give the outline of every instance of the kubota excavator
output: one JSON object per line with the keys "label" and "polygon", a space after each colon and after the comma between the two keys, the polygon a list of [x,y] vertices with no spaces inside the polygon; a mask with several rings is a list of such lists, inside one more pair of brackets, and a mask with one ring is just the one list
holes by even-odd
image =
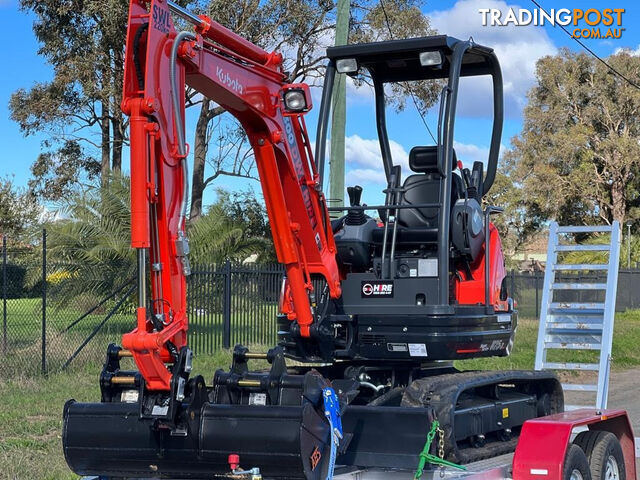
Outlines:
{"label": "kubota excavator", "polygon": [[[67,463],[77,474],[119,477],[205,478],[262,474],[266,478],[326,479],[335,464],[363,467],[415,468],[428,431],[437,419],[443,431],[444,457],[462,464],[514,450],[520,428],[525,420],[564,410],[560,383],[548,372],[457,372],[452,360],[509,355],[518,318],[506,288],[504,260],[499,235],[489,216],[500,209],[481,205],[495,178],[503,120],[502,78],[498,60],[490,48],[444,35],[329,48],[314,156],[303,118],[312,107],[309,86],[289,82],[279,54],[266,52],[204,16],[195,16],[169,0],[131,0],[126,47],[123,110],[130,118],[131,156],[131,244],[138,256],[137,327],[122,338],[122,347],[110,345],[100,381],[101,403],[66,402],[63,441]],[[209,381],[192,373],[192,353],[187,344],[186,279],[190,272],[185,225],[188,187],[185,133],[185,84],[223,107],[242,123],[254,153],[278,259],[285,267],[278,322],[279,345],[262,355],[237,345],[230,371],[217,371]],[[361,187],[349,187],[350,204],[341,218],[331,221],[322,188],[331,100],[335,76],[366,74],[374,86],[377,130],[387,187],[384,205],[361,206]],[[439,79],[443,83],[436,144],[411,148],[406,179],[392,158],[386,126],[384,86],[390,83]],[[469,171],[457,160],[453,142],[460,77],[489,75],[493,82],[493,124],[488,163],[475,162]],[[248,361],[264,357],[272,365],[269,372],[250,371]],[[194,25],[194,31],[176,32],[172,14]],[[122,357],[133,357],[138,371],[121,370]],[[286,358],[296,360],[295,367],[285,365]]]}

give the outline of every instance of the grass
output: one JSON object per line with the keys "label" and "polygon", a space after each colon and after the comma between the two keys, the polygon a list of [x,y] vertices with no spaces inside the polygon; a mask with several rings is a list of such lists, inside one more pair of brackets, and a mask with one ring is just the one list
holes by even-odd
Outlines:
{"label": "grass", "polygon": [[[0,397],[2,401],[0,412],[0,479],[23,480],[63,480],[80,478],[69,470],[65,462],[61,446],[62,412],[64,403],[71,397],[79,401],[99,401],[98,377],[101,367],[98,363],[86,363],[69,371],[50,375],[46,378],[38,377],[19,377],[8,379],[0,379]],[[213,374],[217,368],[229,368],[231,361],[231,350],[221,350],[214,355],[198,356],[194,359],[194,373],[203,375],[208,383],[212,381]],[[256,362],[255,368],[264,368],[264,363]],[[260,347],[253,346],[252,351],[260,351]]]}
{"label": "grass", "polygon": [[[534,369],[535,354],[538,331],[538,319],[521,318],[518,324],[513,351],[509,357],[497,357],[457,361],[455,367],[466,370],[474,369],[491,370]],[[640,310],[632,310],[616,314],[614,326],[612,364],[613,369],[620,370],[640,366],[640,350],[638,346],[640,342]],[[556,362],[561,362],[565,361],[591,363],[596,361],[598,352],[558,350],[549,352],[547,361]]]}
{"label": "grass", "polygon": [[[73,364],[70,371],[50,374],[47,378],[23,375],[12,378],[0,378],[0,397],[2,401],[0,412],[0,479],[24,479],[65,480],[79,478],[66,467],[61,447],[62,410],[65,401],[72,397],[79,401],[99,401],[98,377],[101,367],[98,357],[88,357],[83,361]],[[537,320],[520,319],[514,349],[510,357],[481,359],[457,362],[458,367],[464,369],[532,369],[534,361],[537,332]],[[614,341],[614,369],[623,369],[640,366],[640,351],[637,347],[640,342],[640,310],[616,314]],[[219,350],[213,355],[199,355],[194,359],[194,373],[203,375],[209,384],[216,369],[230,367],[232,353],[228,350]],[[101,339],[96,339],[95,349],[103,354],[105,346]],[[257,362],[252,364],[252,368],[263,368],[265,363]],[[252,350],[258,351],[260,347],[252,346]]]}

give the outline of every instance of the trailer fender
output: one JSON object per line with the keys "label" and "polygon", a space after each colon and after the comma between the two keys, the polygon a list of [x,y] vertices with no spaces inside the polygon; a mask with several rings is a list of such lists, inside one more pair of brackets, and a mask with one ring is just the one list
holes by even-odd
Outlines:
{"label": "trailer fender", "polygon": [[598,413],[593,409],[580,409],[530,420],[524,423],[513,461],[513,480],[562,480],[564,462],[573,429],[577,427],[587,427],[591,430],[599,430],[612,432],[618,439],[623,451],[627,480],[636,480],[635,448],[633,432],[627,415],[624,410],[604,410]]}

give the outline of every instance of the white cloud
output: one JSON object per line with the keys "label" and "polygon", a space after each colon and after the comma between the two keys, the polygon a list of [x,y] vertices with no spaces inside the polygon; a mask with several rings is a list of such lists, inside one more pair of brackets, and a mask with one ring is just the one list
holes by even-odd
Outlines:
{"label": "white cloud", "polygon": [[353,169],[346,172],[346,185],[359,185],[363,186],[369,184],[382,185],[386,185],[386,178],[382,169]]}
{"label": "white cloud", "polygon": [[626,52],[633,56],[640,56],[640,44],[635,50],[630,47],[620,47],[616,48],[613,54],[616,55],[623,52]]}
{"label": "white cloud", "polygon": [[[361,167],[377,169],[384,175],[383,163],[381,158],[380,147],[378,139],[364,139],[357,135],[353,135],[345,138],[345,160],[346,164]],[[394,164],[401,164],[403,170],[408,169],[408,154],[402,145],[390,139],[390,146],[391,154]]]}
{"label": "white cloud", "polygon": [[483,147],[473,144],[466,144],[458,142],[454,142],[454,148],[456,152],[457,159],[463,162],[464,166],[470,169],[475,161],[480,161],[486,164],[489,152],[489,147]]}
{"label": "white cloud", "polygon": [[[386,179],[379,148],[378,139],[364,139],[357,135],[353,135],[346,138],[345,146],[346,184],[351,185],[359,184],[363,186],[367,184],[386,185]],[[463,143],[455,141],[454,146],[458,159],[462,161],[465,167],[471,169],[474,161],[481,161],[486,165],[489,152],[489,147]],[[390,146],[394,163],[402,165],[403,178],[411,174],[408,163],[408,153],[402,145],[390,139]],[[501,143],[501,152],[506,148]]]}
{"label": "white cloud", "polygon": [[[509,7],[520,8],[501,0],[458,0],[450,10],[427,12],[433,26],[441,33],[463,39],[471,37],[478,43],[493,48],[501,64],[504,82],[505,113],[510,116],[519,116],[526,101],[526,93],[535,81],[535,64],[540,57],[556,54],[557,49],[542,27],[532,26],[483,26],[479,8],[497,8],[506,13]],[[458,114],[466,116],[485,116],[492,111],[492,97],[491,82],[489,78],[462,79],[458,102]]]}

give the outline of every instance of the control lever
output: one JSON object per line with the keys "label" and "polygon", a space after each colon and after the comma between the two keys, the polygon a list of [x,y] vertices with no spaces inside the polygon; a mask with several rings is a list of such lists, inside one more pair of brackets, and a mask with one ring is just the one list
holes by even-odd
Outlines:
{"label": "control lever", "polygon": [[349,197],[350,205],[351,206],[360,206],[360,202],[362,193],[363,190],[361,186],[357,185],[356,186],[350,187],[347,188],[347,192]]}
{"label": "control lever", "polygon": [[[347,225],[351,225],[355,226],[364,224],[367,220],[364,210],[360,209],[350,210],[348,211],[345,223]],[[347,190],[351,207],[361,207],[360,203],[363,190],[361,186],[357,185],[352,187],[348,187]]]}
{"label": "control lever", "polygon": [[472,180],[470,170],[467,168],[465,168],[461,170],[462,172],[462,176],[464,180],[467,189],[469,189],[472,185]]}
{"label": "control lever", "polygon": [[482,189],[483,173],[483,163],[478,161],[473,163],[473,168],[471,176],[472,187],[475,191],[475,196],[479,203],[483,195]]}

